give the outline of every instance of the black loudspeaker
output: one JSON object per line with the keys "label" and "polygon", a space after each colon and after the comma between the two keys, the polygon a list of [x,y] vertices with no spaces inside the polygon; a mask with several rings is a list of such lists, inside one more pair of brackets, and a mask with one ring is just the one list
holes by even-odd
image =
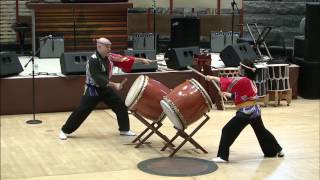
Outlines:
{"label": "black loudspeaker", "polygon": [[170,44],[171,48],[188,47],[195,46],[199,46],[200,40],[200,19],[195,17],[176,17],[171,19],[171,42]]}
{"label": "black loudspeaker", "polygon": [[61,73],[65,75],[80,75],[85,74],[86,70],[86,64],[88,60],[89,60],[93,53],[94,52],[66,52],[61,55],[60,58]]}
{"label": "black loudspeaker", "polygon": [[306,29],[305,36],[306,41],[305,52],[305,60],[307,61],[320,62],[320,55],[319,50],[320,50],[319,46],[320,34],[320,3],[307,3],[306,6],[306,22],[305,31]]}
{"label": "black loudspeaker", "polygon": [[[156,60],[156,50],[124,50],[124,54],[128,56],[140,57],[145,58],[152,60]],[[152,71],[156,71],[158,68],[157,62],[153,62],[153,63],[146,65],[147,64],[138,63],[134,63],[132,67],[131,72],[141,72]]]}
{"label": "black loudspeaker", "polygon": [[0,73],[0,77],[6,77],[16,75],[22,72],[23,70],[22,66],[17,56],[14,52],[0,52],[0,66],[1,68]]}
{"label": "black loudspeaker", "polygon": [[173,48],[168,50],[165,54],[165,58],[168,58],[168,61],[166,61],[167,67],[173,69],[178,70],[187,69],[187,66],[192,66],[193,64],[193,58],[194,54],[199,54],[200,52],[200,51],[199,47],[186,47],[184,48]]}
{"label": "black loudspeaker", "polygon": [[298,57],[303,58],[305,57],[304,53],[305,49],[305,37],[303,36],[295,36],[294,39],[294,57]]}
{"label": "black loudspeaker", "polygon": [[320,62],[313,62],[307,61],[303,58],[294,57],[293,62],[294,63],[298,65],[299,65],[299,69],[298,90],[298,95],[304,98],[309,99],[319,99],[320,97]]}
{"label": "black loudspeaker", "polygon": [[226,67],[237,67],[242,60],[247,59],[253,61],[257,60],[257,56],[255,52],[251,46],[247,43],[238,43],[240,44],[236,44],[228,46],[220,53],[220,57],[221,59],[224,63]]}

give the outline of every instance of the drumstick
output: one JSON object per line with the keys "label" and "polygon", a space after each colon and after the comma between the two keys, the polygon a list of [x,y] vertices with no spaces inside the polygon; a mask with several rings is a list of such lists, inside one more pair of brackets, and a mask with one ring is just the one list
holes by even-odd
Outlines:
{"label": "drumstick", "polygon": [[166,61],[170,60],[167,58],[163,58],[165,59],[160,59],[152,60],[155,62]]}
{"label": "drumstick", "polygon": [[195,73],[203,77],[204,78],[206,78],[206,76],[202,74],[202,73],[195,69],[190,66],[187,66],[187,68],[191,70]]}
{"label": "drumstick", "polygon": [[[220,88],[214,80],[212,80],[212,82],[217,90],[218,90],[218,95],[219,93],[221,100],[223,110],[224,108],[224,102],[225,98],[222,93]],[[204,78],[206,78],[206,76],[202,74],[202,73],[195,69],[189,66],[186,67],[191,70],[195,73],[199,75]]]}
{"label": "drumstick", "polygon": [[223,94],[221,94],[223,99],[226,101],[228,100],[226,96],[222,93]]}
{"label": "drumstick", "polygon": [[[206,76],[202,74],[202,73],[195,69],[189,66],[186,67],[191,70],[197,74],[203,77],[204,78],[206,78]],[[213,80],[212,79],[213,85],[214,83],[215,89],[216,87],[219,92],[221,95],[221,91],[219,87],[215,81]]]}
{"label": "drumstick", "polygon": [[126,83],[127,79],[126,77],[120,84],[120,87],[124,87],[122,86]]}

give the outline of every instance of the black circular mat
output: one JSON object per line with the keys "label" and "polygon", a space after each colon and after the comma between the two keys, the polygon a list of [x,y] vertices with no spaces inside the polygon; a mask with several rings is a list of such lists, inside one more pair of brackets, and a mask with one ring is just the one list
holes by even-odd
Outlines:
{"label": "black circular mat", "polygon": [[184,157],[162,157],[158,158],[155,158],[146,160],[141,162],[137,165],[139,169],[145,172],[152,174],[164,176],[194,176],[206,174],[213,172],[218,169],[218,167],[214,162],[206,160],[196,158]]}

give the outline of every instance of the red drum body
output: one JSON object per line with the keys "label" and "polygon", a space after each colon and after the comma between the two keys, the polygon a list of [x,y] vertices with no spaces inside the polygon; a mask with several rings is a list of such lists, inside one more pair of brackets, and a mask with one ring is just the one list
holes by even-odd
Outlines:
{"label": "red drum body", "polygon": [[160,103],[167,117],[171,120],[175,127],[182,130],[187,128],[191,124],[195,122],[201,118],[204,114],[212,109],[213,105],[211,100],[209,96],[202,86],[195,79],[191,79],[186,81],[175,88],[166,96],[163,99]]}
{"label": "red drum body", "polygon": [[162,97],[165,96],[170,92],[170,89],[162,84],[160,82],[148,77],[149,76],[140,75],[134,82],[129,91],[126,98],[125,103],[127,107],[128,105],[129,110],[133,111],[143,117],[156,122],[163,119],[165,114],[164,114],[162,109],[160,105],[160,101],[164,98]]}

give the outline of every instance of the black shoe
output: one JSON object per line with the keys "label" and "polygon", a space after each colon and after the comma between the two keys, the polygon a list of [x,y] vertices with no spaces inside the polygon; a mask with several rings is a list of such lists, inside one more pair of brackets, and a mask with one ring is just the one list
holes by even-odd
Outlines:
{"label": "black shoe", "polygon": [[285,156],[285,154],[281,151],[277,153],[276,156],[281,158]]}
{"label": "black shoe", "polygon": [[284,157],[285,154],[281,151],[278,152],[274,155],[264,155],[264,157],[269,158],[280,157],[280,158]]}

